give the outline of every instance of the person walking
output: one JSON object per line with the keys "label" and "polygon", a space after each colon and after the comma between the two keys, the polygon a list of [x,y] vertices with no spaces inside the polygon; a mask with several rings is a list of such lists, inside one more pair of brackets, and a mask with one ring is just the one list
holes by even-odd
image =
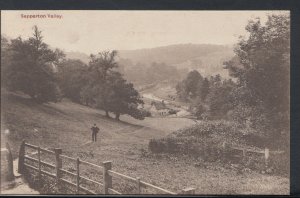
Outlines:
{"label": "person walking", "polygon": [[99,131],[99,129],[96,124],[94,124],[91,129],[92,131],[92,141],[95,142],[97,141],[97,134]]}

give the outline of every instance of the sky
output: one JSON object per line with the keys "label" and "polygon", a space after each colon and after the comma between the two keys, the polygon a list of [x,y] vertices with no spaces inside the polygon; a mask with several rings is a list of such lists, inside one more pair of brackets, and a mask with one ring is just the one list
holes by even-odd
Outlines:
{"label": "sky", "polygon": [[[237,42],[240,35],[246,35],[245,27],[249,19],[260,17],[263,23],[267,20],[267,14],[285,12],[283,11],[86,11],[35,11],[1,11],[1,34],[8,36],[10,38],[15,38],[19,36],[26,39],[32,35],[32,26],[37,25],[42,32],[44,37],[44,41],[52,47],[59,48],[66,51],[75,51],[87,53],[96,53],[103,50],[128,50],[146,48],[150,48],[175,44],[184,44],[188,43],[199,44],[214,44],[231,45]],[[40,18],[28,18],[29,15],[40,15]]]}

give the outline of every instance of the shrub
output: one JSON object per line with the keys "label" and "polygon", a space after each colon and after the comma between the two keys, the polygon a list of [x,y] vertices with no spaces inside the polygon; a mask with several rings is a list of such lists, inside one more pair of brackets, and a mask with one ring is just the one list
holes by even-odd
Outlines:
{"label": "shrub", "polygon": [[165,147],[166,147],[164,142],[160,139],[151,139],[148,146],[149,150],[154,153],[161,153],[165,152]]}
{"label": "shrub", "polygon": [[150,139],[148,146],[148,148],[151,152],[156,153],[157,151],[157,141],[154,139]]}
{"label": "shrub", "polygon": [[178,111],[178,110],[170,109],[168,113],[171,114],[175,114],[180,111]]}

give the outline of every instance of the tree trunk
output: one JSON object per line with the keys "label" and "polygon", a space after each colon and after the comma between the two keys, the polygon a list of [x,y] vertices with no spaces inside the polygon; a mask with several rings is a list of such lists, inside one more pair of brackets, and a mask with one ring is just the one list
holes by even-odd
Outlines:
{"label": "tree trunk", "polygon": [[116,114],[115,119],[117,120],[121,120],[119,119],[120,117],[120,113],[116,113],[115,116]]}
{"label": "tree trunk", "polygon": [[107,110],[105,110],[106,116],[107,117],[109,118],[110,116],[109,115],[109,111]]}

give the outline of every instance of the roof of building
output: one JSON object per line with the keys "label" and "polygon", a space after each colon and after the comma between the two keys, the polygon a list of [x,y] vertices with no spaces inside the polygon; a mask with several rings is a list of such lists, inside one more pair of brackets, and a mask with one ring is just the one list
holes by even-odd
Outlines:
{"label": "roof of building", "polygon": [[160,102],[152,102],[151,105],[154,105],[157,110],[168,109],[164,103]]}

